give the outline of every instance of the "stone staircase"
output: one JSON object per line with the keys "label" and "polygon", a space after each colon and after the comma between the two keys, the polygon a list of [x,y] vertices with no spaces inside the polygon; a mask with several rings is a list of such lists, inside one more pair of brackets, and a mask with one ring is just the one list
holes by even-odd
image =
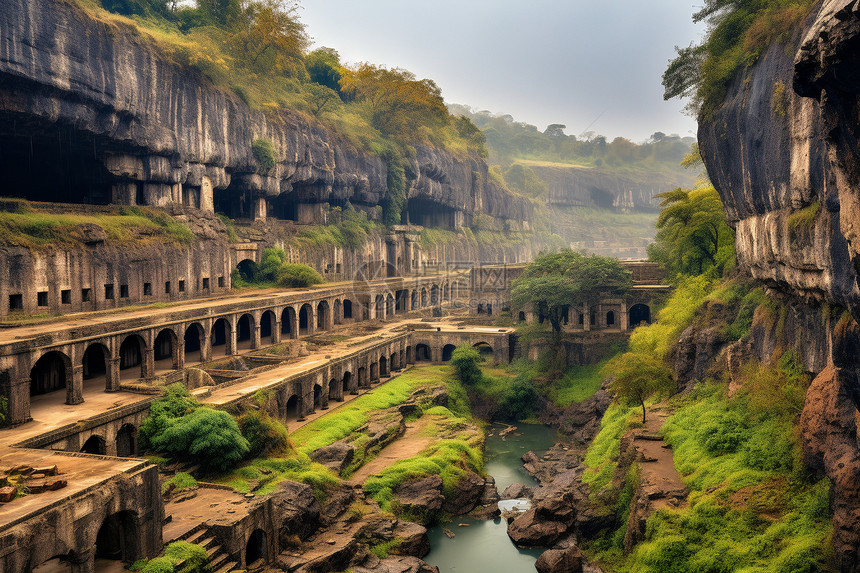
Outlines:
{"label": "stone staircase", "polygon": [[[231,559],[229,555],[223,550],[221,545],[217,543],[215,536],[210,533],[207,528],[205,527],[189,532],[180,539],[202,546],[207,552],[209,559],[209,564],[213,573],[236,573],[255,570],[251,568],[246,570],[238,568],[238,562]],[[181,569],[182,563],[176,568]]]}

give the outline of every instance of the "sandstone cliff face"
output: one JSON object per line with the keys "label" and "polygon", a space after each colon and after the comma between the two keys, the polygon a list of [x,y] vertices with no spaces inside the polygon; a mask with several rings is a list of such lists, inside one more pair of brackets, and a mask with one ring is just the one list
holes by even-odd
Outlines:
{"label": "sandstone cliff face", "polygon": [[[267,203],[284,194],[301,203],[345,202],[370,206],[379,204],[387,189],[387,170],[383,161],[356,148],[343,138],[299,114],[284,112],[269,114],[252,111],[234,92],[218,90],[197,71],[175,65],[148,39],[132,28],[91,19],[69,0],[7,0],[0,16],[0,132],[17,135],[50,134],[61,128],[92,142],[92,152],[105,170],[113,202],[132,203],[143,196],[145,204],[162,205],[181,203],[212,209],[212,200],[242,198],[241,216],[265,218]],[[476,211],[521,222],[531,218],[528,201],[509,195],[488,180],[486,164],[478,158],[457,157],[441,149],[417,146],[409,189],[409,198],[425,198],[433,205],[470,215]],[[250,147],[253,139],[270,138],[278,151],[278,164],[271,174],[260,175]]]}
{"label": "sandstone cliff face", "polygon": [[[856,191],[860,182],[860,151],[858,147],[860,84],[860,0],[821,0],[784,45],[773,45],[751,69],[733,83],[724,102],[712,117],[700,121],[699,143],[709,174],[725,204],[727,214],[737,231],[736,247],[740,267],[775,290],[789,307],[788,317],[779,329],[758,324],[746,349],[735,349],[767,360],[777,348],[792,347],[815,378],[806,396],[802,417],[803,447],[807,465],[831,477],[834,520],[834,545],[838,567],[844,571],[860,571],[860,493],[856,485],[860,469],[860,450],[857,439],[857,418],[860,405],[859,332],[854,321],[860,316],[860,297],[857,280],[860,258],[860,199]],[[822,303],[835,303],[848,309],[854,320],[844,317],[837,323]]]}

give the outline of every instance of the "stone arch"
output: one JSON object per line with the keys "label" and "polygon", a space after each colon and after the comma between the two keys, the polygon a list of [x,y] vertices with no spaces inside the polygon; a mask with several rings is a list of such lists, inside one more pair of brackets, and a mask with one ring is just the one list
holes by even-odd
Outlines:
{"label": "stone arch", "polygon": [[313,334],[313,312],[310,303],[305,303],[300,308],[298,316],[298,329],[299,335],[308,335]]}
{"label": "stone arch", "polygon": [[190,362],[204,362],[205,333],[203,326],[199,323],[194,322],[188,325],[183,336],[186,364]]}
{"label": "stone arch", "polygon": [[86,453],[98,455],[106,455],[106,442],[104,438],[98,435],[91,435],[84,443],[80,450],[82,453]]}
{"label": "stone arch", "polygon": [[245,550],[245,566],[246,568],[266,562],[267,558],[266,533],[261,529],[255,529],[249,537]]}
{"label": "stone arch", "polygon": [[317,308],[317,322],[316,326],[318,330],[327,330],[329,327],[329,303],[325,300],[323,300],[318,303]]}
{"label": "stone arch", "polygon": [[339,396],[340,386],[339,381],[335,378],[331,378],[328,384],[328,397],[329,401],[342,400]]}
{"label": "stone arch", "polygon": [[133,379],[144,377],[144,362],[146,349],[146,345],[142,337],[136,334],[129,334],[123,341],[120,346],[119,352],[120,364],[120,378]]}
{"label": "stone arch", "polygon": [[267,310],[262,313],[260,319],[260,334],[261,344],[264,340],[267,343],[275,344],[278,340],[276,326],[277,317],[273,311]]}
{"label": "stone arch", "polygon": [[439,294],[439,286],[436,284],[432,284],[430,291],[430,306],[436,306],[440,303]]}
{"label": "stone arch", "polygon": [[314,411],[318,408],[322,408],[323,404],[323,391],[322,384],[318,383],[314,383],[313,390],[313,407]]}
{"label": "stone arch", "polygon": [[293,394],[288,398],[285,409],[285,417],[287,420],[291,419],[298,420],[301,416],[301,402],[300,398],[298,394]]}
{"label": "stone arch", "polygon": [[248,350],[254,348],[255,321],[253,316],[249,313],[245,313],[240,316],[236,324],[236,342],[238,350]]}
{"label": "stone arch", "polygon": [[393,295],[389,292],[386,297],[386,317],[394,316],[395,312],[395,307],[396,303]]}
{"label": "stone arch", "polygon": [[343,320],[350,320],[354,318],[353,313],[353,302],[349,299],[343,299]]}
{"label": "stone arch", "polygon": [[350,391],[350,386],[352,377],[352,373],[349,371],[345,371],[342,378],[341,383],[341,400],[344,400],[345,395]]}
{"label": "stone arch", "polygon": [[379,363],[376,361],[372,361],[370,364],[370,369],[369,382],[372,383],[379,379]]}
{"label": "stone arch", "polygon": [[473,348],[477,349],[483,357],[492,357],[494,353],[493,347],[488,343],[484,341],[473,344]]}
{"label": "stone arch", "polygon": [[606,325],[609,326],[614,326],[616,321],[615,320],[615,315],[614,311],[610,310],[606,313]]}
{"label": "stone arch", "polygon": [[122,511],[110,515],[104,520],[97,534],[95,552],[96,558],[109,559],[132,563],[141,557],[139,548],[140,538],[136,512],[130,511]]}
{"label": "stone arch", "polygon": [[629,324],[634,327],[643,324],[641,323],[650,324],[651,322],[651,313],[650,308],[647,304],[639,303],[632,306],[629,311]]}
{"label": "stone arch", "polygon": [[126,422],[118,431],[116,437],[116,455],[119,457],[131,457],[137,454],[137,428],[132,424]]}
{"label": "stone arch", "polygon": [[210,337],[211,341],[212,355],[229,355],[231,351],[231,334],[232,330],[229,321],[225,318],[220,318],[213,324]]}
{"label": "stone arch", "polygon": [[281,316],[281,335],[289,335],[290,338],[297,338],[297,321],[295,308],[288,306],[283,309]]}
{"label": "stone arch", "polygon": [[442,296],[443,301],[450,302],[450,287],[449,283],[445,283],[443,287]]}
{"label": "stone arch", "polygon": [[335,299],[333,303],[332,315],[334,324],[338,325],[342,323],[343,317],[342,303],[340,299]]}
{"label": "stone arch", "polygon": [[418,302],[419,294],[417,290],[412,290],[411,293],[410,297],[411,299],[410,310],[414,310],[413,311],[418,309]]}
{"label": "stone arch", "polygon": [[380,294],[375,296],[375,315],[377,319],[382,319],[386,318],[385,313],[385,299],[384,295]]}
{"label": "stone arch", "polygon": [[367,371],[365,367],[359,367],[357,372],[358,378],[358,387],[366,387],[368,384],[367,375]]}
{"label": "stone arch", "polygon": [[178,368],[178,347],[176,334],[171,328],[166,328],[161,330],[155,338],[153,345],[154,361],[155,372],[170,370]]}
{"label": "stone arch", "polygon": [[451,360],[454,349],[455,350],[456,346],[452,344],[446,344],[442,350],[442,360],[446,362]]}
{"label": "stone arch", "polygon": [[392,372],[400,370],[400,363],[398,359],[398,354],[395,350],[390,356],[389,359],[389,368],[390,372]]}
{"label": "stone arch", "polygon": [[411,345],[408,345],[405,350],[405,360],[407,364],[411,363],[414,361],[413,356],[413,349]]}
{"label": "stone arch", "polygon": [[430,347],[426,344],[420,343],[415,346],[415,362],[423,362],[432,361],[432,353]]}
{"label": "stone arch", "polygon": [[385,356],[381,356],[379,360],[379,373],[380,377],[384,377],[390,375],[389,368],[389,364],[388,360]]}
{"label": "stone arch", "polygon": [[526,320],[526,316],[524,311],[519,311],[518,314],[518,321],[521,322],[525,322]]}
{"label": "stone arch", "polygon": [[90,344],[83,353],[82,361],[83,380],[90,388],[103,387],[105,391],[110,389],[108,377],[108,366],[110,362],[110,351],[104,344],[96,342]]}
{"label": "stone arch", "polygon": [[428,293],[426,287],[422,287],[420,293],[421,298],[420,303],[420,307],[423,308],[427,306],[429,301],[428,298]]}
{"label": "stone arch", "polygon": [[241,279],[246,282],[252,282],[256,279],[257,263],[250,259],[243,259],[235,267]]}

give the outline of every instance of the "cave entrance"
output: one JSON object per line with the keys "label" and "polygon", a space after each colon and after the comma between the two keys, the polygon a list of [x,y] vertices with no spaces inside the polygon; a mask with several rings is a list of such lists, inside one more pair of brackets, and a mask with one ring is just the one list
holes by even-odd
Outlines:
{"label": "cave entrance", "polygon": [[265,544],[266,538],[265,533],[262,529],[257,529],[252,532],[246,547],[245,560],[246,567],[249,568],[258,565],[257,561],[264,561],[266,557]]}
{"label": "cave entrance", "polygon": [[0,121],[0,171],[3,175],[4,194],[35,201],[107,205],[111,202],[113,178],[98,158],[105,148],[91,134],[31,117],[27,118],[26,125],[9,117],[2,117]]}
{"label": "cave entrance", "polygon": [[136,512],[128,511],[121,511],[106,518],[98,532],[96,540],[96,558],[119,560],[126,562],[132,562],[139,558],[139,537]]}
{"label": "cave entrance", "polygon": [[413,198],[408,200],[407,207],[408,217],[410,223],[427,227],[439,227],[451,230],[455,229],[455,218],[456,210],[422,198]]}
{"label": "cave entrance", "polygon": [[650,324],[651,320],[651,315],[649,306],[641,303],[631,307],[629,311],[629,322],[631,326],[638,326],[642,324]]}

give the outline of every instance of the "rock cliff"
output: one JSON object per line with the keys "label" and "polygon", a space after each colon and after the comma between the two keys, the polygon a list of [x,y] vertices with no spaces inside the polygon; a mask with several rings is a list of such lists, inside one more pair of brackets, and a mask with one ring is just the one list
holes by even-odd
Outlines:
{"label": "rock cliff", "polygon": [[[2,164],[14,193],[37,200],[156,205],[184,204],[210,210],[217,208],[234,216],[261,219],[272,213],[306,222],[319,222],[319,210],[301,207],[329,202],[370,207],[378,205],[387,191],[387,167],[381,159],[363,151],[314,120],[288,111],[265,113],[250,109],[234,91],[218,89],[198,71],[177,64],[150,38],[131,26],[98,20],[81,10],[72,0],[8,0],[0,14],[0,144],[4,149]],[[487,165],[478,156],[462,156],[428,146],[418,146],[408,173],[410,211],[424,215],[438,209],[448,225],[461,224],[477,212],[522,223],[530,218],[530,204],[524,199],[510,195],[487,178]],[[262,174],[250,146],[256,137],[271,140],[277,152],[277,166]],[[56,169],[56,163],[70,164],[68,168]]]}

